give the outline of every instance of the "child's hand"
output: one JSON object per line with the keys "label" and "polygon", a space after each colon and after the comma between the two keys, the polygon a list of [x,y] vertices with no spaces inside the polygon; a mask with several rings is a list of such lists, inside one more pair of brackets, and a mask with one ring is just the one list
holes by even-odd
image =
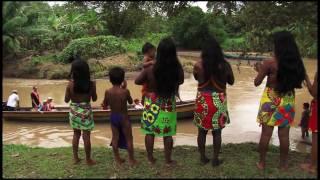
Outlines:
{"label": "child's hand", "polygon": [[126,80],[124,80],[121,85],[120,87],[124,89],[128,88],[127,87],[127,83]]}
{"label": "child's hand", "polygon": [[262,63],[258,62],[254,64],[254,70],[257,72],[259,72],[261,65],[261,64]]}

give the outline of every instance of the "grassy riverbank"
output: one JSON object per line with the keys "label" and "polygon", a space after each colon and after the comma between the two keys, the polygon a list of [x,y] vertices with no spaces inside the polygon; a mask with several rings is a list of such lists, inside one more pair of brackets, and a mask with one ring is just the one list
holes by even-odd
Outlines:
{"label": "grassy riverbank", "polygon": [[[197,148],[192,146],[180,146],[174,147],[173,157],[179,164],[173,168],[168,168],[164,166],[163,150],[159,149],[155,149],[155,155],[158,160],[155,167],[151,167],[146,161],[146,154],[145,150],[137,149],[135,151],[136,158],[139,162],[139,166],[129,169],[127,161],[121,169],[116,169],[113,165],[113,158],[111,148],[95,147],[92,149],[93,157],[99,163],[91,167],[86,166],[83,159],[79,165],[72,165],[72,151],[70,147],[54,148],[47,149],[45,148],[33,148],[21,145],[3,145],[3,177],[8,178],[139,178],[232,178],[230,177],[244,178],[316,178],[316,176],[302,171],[298,165],[306,160],[307,154],[293,151],[289,152],[289,168],[288,172],[280,172],[277,167],[279,159],[279,148],[274,146],[270,146],[268,154],[267,167],[265,171],[260,171],[256,168],[255,163],[258,159],[257,144],[253,143],[244,143],[240,144],[231,144],[223,145],[222,149],[221,158],[225,162],[219,167],[214,168],[209,164],[203,166],[199,165]],[[207,155],[212,154],[212,146],[207,146]],[[80,157],[84,159],[84,149],[80,148]],[[127,157],[127,153],[123,150],[121,153],[123,157]]]}

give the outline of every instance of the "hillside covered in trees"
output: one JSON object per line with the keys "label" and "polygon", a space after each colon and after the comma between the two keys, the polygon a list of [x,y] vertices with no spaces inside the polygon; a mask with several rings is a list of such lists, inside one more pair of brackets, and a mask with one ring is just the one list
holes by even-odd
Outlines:
{"label": "hillside covered in trees", "polygon": [[[268,52],[272,50],[272,40],[270,35],[277,30],[290,30],[295,36],[303,57],[317,57],[317,2],[279,2],[275,1],[265,2],[216,1],[207,3],[208,12],[204,12],[198,7],[191,6],[192,1],[82,1],[69,1],[62,5],[49,6],[48,2],[3,2],[3,59],[7,64],[25,62],[23,66],[25,73],[40,73],[42,78],[47,78],[37,66],[49,63],[62,66],[70,63],[68,58],[76,54],[86,59],[94,58],[98,60],[121,54],[127,54],[127,59],[135,64],[139,63],[141,46],[147,41],[157,45],[161,38],[171,35],[175,40],[179,48],[184,49],[196,50],[201,48],[201,43],[209,35],[214,35],[222,45],[224,51],[259,52]],[[55,78],[65,77],[66,71],[63,75],[59,74]],[[98,64],[97,67],[105,67]]]}

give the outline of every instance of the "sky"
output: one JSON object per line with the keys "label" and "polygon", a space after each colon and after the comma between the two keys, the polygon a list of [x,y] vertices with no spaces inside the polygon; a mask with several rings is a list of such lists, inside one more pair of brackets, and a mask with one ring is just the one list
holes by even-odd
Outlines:
{"label": "sky", "polygon": [[[197,6],[200,7],[205,13],[207,10],[207,6],[206,8],[207,1],[198,1],[191,4],[193,6]],[[60,5],[65,3],[65,1],[48,1],[48,4],[51,6],[56,5],[54,4],[59,4]]]}

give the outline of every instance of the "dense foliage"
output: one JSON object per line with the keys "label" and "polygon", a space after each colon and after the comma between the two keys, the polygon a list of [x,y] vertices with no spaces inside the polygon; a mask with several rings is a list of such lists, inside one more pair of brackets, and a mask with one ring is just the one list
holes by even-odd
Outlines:
{"label": "dense foliage", "polygon": [[71,41],[66,48],[64,48],[62,52],[57,57],[60,62],[67,62],[71,58],[69,57],[79,56],[83,58],[83,59],[94,58],[106,57],[117,54],[124,53],[126,50],[120,39],[114,36],[98,36],[94,37],[82,38],[76,39]]}
{"label": "dense foliage", "polygon": [[272,50],[270,35],[277,30],[287,29],[295,34],[302,56],[317,57],[317,2],[281,2],[275,1],[265,2],[216,1],[207,3],[208,12],[203,12],[200,8],[191,6],[192,1],[71,1],[61,5],[50,6],[45,2],[3,2],[3,59],[33,55],[47,55],[49,51],[55,59],[66,63],[66,58],[77,51],[88,58],[106,56],[125,51],[138,52],[145,41],[150,41],[156,45],[163,36],[173,35],[181,49],[199,49],[204,39],[209,35],[214,35],[222,45],[224,51],[256,51],[263,52]]}

